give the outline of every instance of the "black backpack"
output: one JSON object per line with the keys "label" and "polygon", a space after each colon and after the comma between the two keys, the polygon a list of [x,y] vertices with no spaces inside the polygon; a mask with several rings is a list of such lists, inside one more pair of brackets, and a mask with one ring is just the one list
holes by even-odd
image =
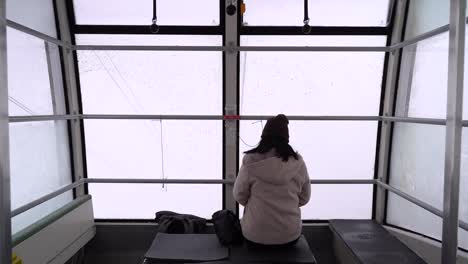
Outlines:
{"label": "black backpack", "polygon": [[244,239],[242,233],[240,222],[238,218],[232,211],[228,210],[223,210],[215,212],[212,216],[212,220],[216,234],[221,243],[225,246],[236,245],[242,243]]}
{"label": "black backpack", "polygon": [[156,214],[156,221],[159,225],[158,226],[158,232],[165,233],[180,234],[184,234],[199,233],[203,232],[206,226],[206,219],[201,218],[193,215],[183,214],[179,214],[174,212],[168,211],[162,211],[157,213]]}

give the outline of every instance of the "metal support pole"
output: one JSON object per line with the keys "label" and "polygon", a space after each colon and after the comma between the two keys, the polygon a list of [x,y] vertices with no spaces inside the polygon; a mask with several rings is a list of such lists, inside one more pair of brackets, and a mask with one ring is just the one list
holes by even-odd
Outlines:
{"label": "metal support pole", "polygon": [[[69,107],[69,115],[79,115],[80,111],[78,87],[74,58],[72,49],[63,48],[64,68],[64,76],[66,81],[66,85]],[[73,151],[74,182],[78,181],[84,178],[84,170],[83,149],[81,129],[81,120],[76,119],[71,121],[71,140],[72,144],[70,149]],[[66,43],[70,43],[71,45],[72,40],[66,6],[69,1],[56,0],[56,5],[61,38]],[[77,195],[85,195],[85,188],[81,186],[76,189]]]}
{"label": "metal support pole", "polygon": [[[239,115],[238,102],[238,74],[239,52],[234,51],[230,51],[224,52],[224,70],[225,74],[224,83],[225,90],[224,91],[224,115]],[[224,171],[225,179],[230,180],[235,180],[238,170],[238,136],[239,120],[224,120]],[[233,47],[238,45],[238,13],[231,15],[225,14],[225,30],[224,45]],[[224,188],[224,194],[225,208],[235,212],[237,207],[236,201],[233,196],[233,185],[226,185]],[[229,6],[231,3],[236,6],[237,13],[239,12],[238,1],[236,0],[225,0],[225,6]]]}
{"label": "metal support pole", "polygon": [[8,93],[7,70],[7,52],[6,19],[6,0],[0,0],[0,263],[11,263],[12,244],[11,229],[11,207],[10,184],[9,157],[9,133],[8,110]]}
{"label": "metal support pole", "polygon": [[444,215],[443,220],[442,249],[442,263],[447,264],[455,264],[457,259],[458,241],[459,201],[459,193],[461,152],[463,100],[464,62],[466,7],[466,0],[450,0],[450,7],[449,51],[449,65],[447,95],[447,113],[446,136],[445,159],[444,197],[443,210]]}
{"label": "metal support pole", "polygon": [[[383,182],[387,182],[388,174],[387,176],[389,162],[392,122],[390,122],[384,118],[392,116],[393,114],[395,96],[397,85],[398,69],[399,71],[400,50],[389,53],[388,64],[387,77],[385,85],[385,90],[383,111],[383,121],[381,125],[380,144],[379,152],[377,178]],[[402,41],[402,33],[404,25],[405,10],[407,5],[407,0],[399,0],[396,4],[395,22],[392,35],[391,43],[396,43]],[[383,223],[386,209],[386,190],[380,186],[377,186],[377,191],[375,203],[376,213],[376,222]]]}

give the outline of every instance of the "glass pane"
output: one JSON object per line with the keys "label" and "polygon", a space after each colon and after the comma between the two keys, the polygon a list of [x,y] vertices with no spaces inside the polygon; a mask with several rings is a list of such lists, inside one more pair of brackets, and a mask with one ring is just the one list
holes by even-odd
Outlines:
{"label": "glass pane", "polygon": [[[396,123],[394,128],[390,170],[390,184],[396,188],[405,192],[441,210],[443,209],[444,174],[445,158],[445,126],[413,124]],[[394,225],[440,240],[442,232],[442,219],[426,210],[395,195],[390,193],[388,200],[387,222]],[[468,222],[467,192],[464,188],[468,185],[467,181],[468,151],[468,135],[464,128],[462,152],[462,161],[460,191],[460,220]],[[459,228],[459,246],[468,249],[468,232]]]}
{"label": "glass pane", "polygon": [[[416,232],[441,241],[442,237],[442,218],[433,214],[426,210],[406,200],[395,194],[389,193],[388,200],[387,222],[391,224],[411,231]],[[468,249],[468,232],[460,228],[458,229],[459,247],[464,249]],[[462,212],[460,212],[461,217]]]}
{"label": "glass pane", "polygon": [[210,219],[214,212],[222,209],[222,185],[195,185],[181,184],[165,185],[164,189],[161,185],[136,184],[90,184],[89,190],[93,197],[93,205],[95,218],[100,219],[154,219],[157,211],[168,210],[183,213],[191,214]]}
{"label": "glass pane", "polygon": [[449,24],[449,5],[450,1],[430,0],[413,0],[409,2],[409,8],[405,30],[405,39],[410,39],[427,32],[442,26]]}
{"label": "glass pane", "polygon": [[[73,191],[69,191],[56,197],[29,210],[23,213],[12,218],[12,235],[18,232],[40,220],[59,209],[67,204],[73,200]],[[58,189],[59,187],[55,188]]]}
{"label": "glass pane", "polygon": [[442,218],[433,214],[430,212],[408,201],[393,193],[388,193],[387,212],[387,223],[422,234],[426,236],[441,240],[442,230]]}
{"label": "glass pane", "polygon": [[45,34],[49,35],[53,37],[57,37],[57,32],[54,9],[53,0],[7,0],[7,9],[6,13],[8,19],[28,27]]}
{"label": "glass pane", "polygon": [[[80,78],[83,106],[83,111],[88,114],[218,114],[222,114],[222,85],[223,80],[222,67],[222,52],[161,51],[157,52],[145,51],[79,51],[78,55]],[[79,44],[106,44],[111,43],[115,45],[178,45],[182,43],[186,45],[221,45],[223,39],[219,36],[103,36],[78,35],[77,40]]]}
{"label": "glass pane", "polygon": [[[447,101],[448,69],[449,46],[448,32],[446,32],[422,41],[410,46],[405,47],[403,52],[401,72],[399,82],[397,105],[397,116],[403,116],[446,119]],[[468,116],[468,103],[465,102],[463,112],[465,120]],[[468,93],[464,93],[464,101],[468,102]],[[468,69],[465,67],[465,76],[468,76]],[[465,86],[468,85],[467,77],[465,79]]]}
{"label": "glass pane", "polygon": [[[346,122],[324,121],[290,121],[289,129],[290,131],[290,143],[303,157],[307,165],[309,174],[311,179],[373,179],[376,153],[377,131],[377,122]],[[256,121],[241,121],[240,126],[240,155],[242,156],[244,152],[256,146],[260,139],[264,122]],[[342,197],[348,197],[344,193]]]}
{"label": "glass pane", "polygon": [[434,118],[445,118],[446,116],[448,65],[448,33],[444,33],[439,35],[404,48],[403,51],[401,75],[399,82],[398,98],[397,103],[397,110],[396,114],[399,116],[404,116]]}
{"label": "glass pane", "polygon": [[[98,1],[90,0],[73,0],[77,25],[78,24],[115,25],[151,25],[153,16],[153,0],[134,0],[130,2],[125,0],[102,0]],[[159,25],[219,25],[220,0],[200,0],[196,1],[188,0],[157,0],[157,20]]]}
{"label": "glass pane", "polygon": [[[385,53],[375,52],[370,53],[358,52],[242,52],[240,60],[240,110],[243,115],[271,115],[279,113],[295,115],[378,115],[379,111]],[[242,45],[249,46],[357,46],[361,45],[378,46],[385,46],[386,37],[378,36],[254,36],[243,36],[241,39]]]}
{"label": "glass pane", "polygon": [[[443,206],[444,169],[445,149],[445,126],[414,124],[396,123],[394,127],[392,149],[390,167],[390,185],[423,201],[441,210]],[[435,238],[440,240],[442,232],[442,219],[424,209],[393,194],[389,194],[388,201],[387,222],[394,225]]]}
{"label": "glass pane", "polygon": [[372,219],[373,191],[373,185],[312,185],[311,190],[311,199],[309,203],[301,209],[303,219]]}
{"label": "glass pane", "polygon": [[85,120],[85,129],[86,149],[88,176],[92,178],[152,178],[159,179],[163,178],[176,179],[222,179],[222,121],[191,121],[185,120],[181,121],[157,120]]}
{"label": "glass pane", "polygon": [[[71,183],[71,169],[67,125],[66,121],[47,121],[43,122],[10,123],[10,154],[12,205],[13,210],[55,190],[63,186]],[[50,201],[49,203],[26,214],[19,216],[13,229],[16,231],[36,221],[42,216],[60,207],[65,203],[73,198],[71,194]]]}
{"label": "glass pane", "polygon": [[[309,0],[309,12],[310,25],[319,26],[386,26],[389,6],[389,0],[356,0],[352,1],[346,0]],[[279,0],[245,0],[246,7],[246,11],[243,18],[243,22],[250,26],[302,26],[304,17],[304,0],[291,0],[287,1]]]}
{"label": "glass pane", "polygon": [[[460,197],[459,206],[460,204],[459,219],[464,222],[468,224],[468,128],[463,128],[462,141],[461,169],[460,190]],[[466,231],[459,229],[459,247],[466,249],[464,250],[468,250],[468,231]]]}
{"label": "glass pane", "polygon": [[9,28],[7,32],[8,48],[8,76],[9,98],[9,113],[11,116],[18,115],[51,115],[54,113],[51,88],[49,76],[48,65],[44,41],[16,30]]}
{"label": "glass pane", "polygon": [[[373,185],[311,185],[311,198],[309,203],[305,206],[301,208],[302,220],[318,220],[341,219],[372,219],[373,191]],[[239,204],[239,214],[242,219],[244,207]]]}
{"label": "glass pane", "polygon": [[416,197],[442,210],[443,198],[444,172],[445,148],[445,126],[415,124],[395,123],[393,133],[393,140],[390,167],[390,184],[395,187]]}

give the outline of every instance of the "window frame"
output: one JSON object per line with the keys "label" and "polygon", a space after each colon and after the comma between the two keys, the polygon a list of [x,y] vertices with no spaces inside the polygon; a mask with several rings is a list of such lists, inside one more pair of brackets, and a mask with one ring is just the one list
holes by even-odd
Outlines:
{"label": "window frame", "polygon": [[[311,26],[312,30],[310,34],[323,35],[344,35],[348,32],[353,31],[357,33],[349,35],[360,35],[359,32],[363,35],[389,35],[392,31],[396,4],[397,0],[389,0],[389,3],[387,15],[387,22],[386,26],[353,26],[349,27],[345,26]],[[264,34],[269,35],[278,35],[276,34],[285,35],[304,35],[301,26],[252,26],[244,25],[243,20],[243,16],[241,13],[239,19],[240,31],[242,35],[260,35]],[[244,0],[239,0],[241,5],[244,5]]]}
{"label": "window frame", "polygon": [[[124,34],[128,35],[135,34],[143,35],[148,34],[152,34],[148,26],[134,25],[82,25],[76,24],[74,12],[73,0],[66,0],[68,14],[70,22],[70,29],[72,37],[72,44],[76,44],[75,39],[75,34]],[[387,44],[390,42],[394,20],[394,15],[397,1],[391,0],[389,9],[388,22],[386,26],[376,27],[357,27],[335,26],[312,26],[312,31],[308,35],[312,36],[317,35],[353,35],[357,36],[368,35],[379,35],[387,37]],[[163,25],[159,27],[159,34],[164,35],[221,35],[223,40],[222,43],[226,47],[226,19],[227,15],[225,11],[226,5],[226,0],[220,0],[220,24],[216,26],[183,26]],[[246,26],[242,25],[242,15],[239,7],[236,15],[237,21],[237,40],[239,44],[241,35],[293,35],[304,36],[301,26]],[[223,98],[223,114],[226,114],[226,55],[223,51],[222,59],[223,61],[222,70],[223,90],[222,94]],[[385,81],[387,77],[388,59],[388,52],[384,58],[383,77],[379,113],[382,114],[383,110],[383,97],[385,93]],[[80,114],[83,114],[82,107],[81,89],[79,80],[77,56],[77,52],[73,51],[75,70],[79,100]],[[224,126],[222,139],[223,145],[223,156],[222,161],[223,175],[222,179],[228,179],[225,171],[226,163],[226,137],[228,135]],[[84,178],[88,178],[86,164],[86,147],[83,120],[80,120],[82,132],[81,130],[84,166]],[[240,56],[237,56],[237,104],[236,106],[239,110],[240,102],[240,84],[239,80],[240,76]],[[375,155],[375,164],[378,165],[381,133],[381,122],[378,122],[376,150]],[[372,211],[372,219],[375,219],[376,193],[377,188],[374,184]],[[222,199],[223,209],[226,209],[226,196],[229,195],[226,191],[226,186],[223,184],[223,195]],[[326,220],[302,219],[304,223],[323,223],[328,221]],[[116,219],[96,219],[96,222],[122,222],[122,220]],[[125,219],[125,222],[148,222],[150,219]],[[378,168],[375,165],[374,174],[374,179],[377,179]],[[240,162],[237,154],[235,162],[238,168]],[[236,148],[238,153],[240,144],[236,139]],[[85,193],[89,194],[88,187],[85,183]],[[239,0],[238,5],[242,4],[243,0]],[[236,202],[237,214],[239,207]],[[237,127],[239,126],[239,121],[236,121]],[[239,130],[235,133],[239,137]],[[227,122],[223,120],[223,126]]]}
{"label": "window frame", "polygon": [[[398,111],[397,108],[399,95],[406,100],[404,112],[404,116],[408,116],[408,106],[411,89],[412,75],[414,68],[418,42],[412,45],[405,47],[415,50],[414,54],[409,54],[406,61],[403,61],[404,55],[404,51],[400,52],[396,80],[396,87],[393,99],[393,111],[392,116],[395,116]],[[390,227],[412,234],[417,235],[435,242],[442,243],[442,240],[440,240],[422,233],[389,223],[388,220],[388,213],[389,195],[390,191],[385,191],[385,202],[384,200],[385,207],[383,219],[383,224]],[[402,40],[405,37],[407,29],[411,4],[412,0],[407,0],[407,3],[403,20],[403,28],[401,33]],[[389,165],[391,161],[391,154],[393,150],[393,143],[395,123],[391,122],[389,142],[389,155],[387,155],[387,161]],[[391,178],[391,166],[388,166],[386,171],[387,175],[386,184],[390,184]],[[409,76],[402,76],[402,69],[408,69]],[[468,253],[468,250],[458,246],[458,250]],[[404,80],[404,87],[401,87]],[[402,91],[406,94],[401,95]],[[399,196],[393,193],[397,198]],[[386,71],[384,76],[386,77]],[[377,189],[377,186],[373,187]]]}

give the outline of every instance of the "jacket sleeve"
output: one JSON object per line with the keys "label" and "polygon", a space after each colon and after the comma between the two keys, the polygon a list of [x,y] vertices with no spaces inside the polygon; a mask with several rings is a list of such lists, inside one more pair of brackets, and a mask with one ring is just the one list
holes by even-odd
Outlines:
{"label": "jacket sleeve", "polygon": [[304,181],[302,185],[301,192],[299,195],[299,206],[303,206],[307,204],[309,202],[311,195],[311,187],[310,180],[305,163],[303,163],[301,171],[301,175],[303,176]]}
{"label": "jacket sleeve", "polygon": [[248,172],[246,166],[246,155],[243,160],[243,164],[235,181],[233,192],[234,197],[241,205],[245,206],[248,202],[250,195],[250,182]]}

